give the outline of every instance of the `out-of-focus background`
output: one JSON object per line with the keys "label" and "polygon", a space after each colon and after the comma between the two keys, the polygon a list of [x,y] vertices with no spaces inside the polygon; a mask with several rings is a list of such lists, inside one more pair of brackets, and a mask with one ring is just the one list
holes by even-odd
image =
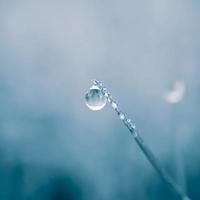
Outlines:
{"label": "out-of-focus background", "polygon": [[200,130],[200,77],[200,5],[199,1],[175,0],[153,0],[149,1],[141,0],[103,0],[99,1],[89,0],[60,0],[56,1],[34,0],[25,1],[1,0],[0,5],[0,200],[7,200],[140,200],[177,200],[176,195],[164,184],[150,165],[126,129],[109,106],[98,112],[92,112],[85,105],[84,95],[91,85],[90,79],[96,78],[104,82],[124,110],[135,122],[140,133],[168,172],[184,189],[193,200],[200,200],[200,156],[199,152]]}

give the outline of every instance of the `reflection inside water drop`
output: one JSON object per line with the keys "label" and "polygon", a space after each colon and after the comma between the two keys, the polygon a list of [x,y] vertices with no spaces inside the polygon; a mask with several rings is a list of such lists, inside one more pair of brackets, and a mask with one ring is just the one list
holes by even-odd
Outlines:
{"label": "reflection inside water drop", "polygon": [[87,92],[85,96],[86,104],[88,107],[89,108],[94,111],[101,110],[106,104],[106,100],[105,96],[102,93],[100,89],[96,86],[92,86],[88,92]]}

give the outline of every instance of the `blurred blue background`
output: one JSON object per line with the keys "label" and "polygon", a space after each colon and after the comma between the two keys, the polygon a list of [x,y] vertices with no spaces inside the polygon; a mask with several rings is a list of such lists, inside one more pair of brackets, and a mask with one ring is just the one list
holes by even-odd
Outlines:
{"label": "blurred blue background", "polygon": [[[173,0],[153,0],[149,1],[121,0],[98,1],[86,0],[60,0],[56,1],[34,0],[25,1],[1,0],[0,5],[0,160],[0,200],[66,200],[160,200],[177,199],[176,195],[164,184],[150,165],[126,129],[109,106],[98,112],[92,112],[85,105],[84,95],[91,85],[90,79],[96,78],[104,82],[124,110],[135,122],[140,133],[156,155],[163,166],[176,181],[180,184],[193,200],[200,200],[200,157],[199,153],[200,129],[200,108],[199,104],[200,98],[200,65],[200,5],[199,1]],[[181,82],[184,93],[176,104],[169,101],[165,97],[166,92],[173,94],[173,86],[177,81]]]}

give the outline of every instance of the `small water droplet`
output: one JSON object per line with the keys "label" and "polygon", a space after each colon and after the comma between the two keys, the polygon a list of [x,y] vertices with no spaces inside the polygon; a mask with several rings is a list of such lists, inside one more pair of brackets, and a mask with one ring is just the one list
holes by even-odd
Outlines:
{"label": "small water droplet", "polygon": [[107,92],[103,95],[107,98],[109,97],[109,96]]}
{"label": "small water droplet", "polygon": [[127,122],[130,123],[131,123],[131,119],[128,119]]}
{"label": "small water droplet", "polygon": [[107,99],[107,100],[110,104],[112,101],[112,97],[110,95]]}
{"label": "small water droplet", "polygon": [[104,95],[103,95],[101,91],[97,86],[93,85],[90,89],[86,94],[85,96],[86,104],[88,107],[89,108],[94,111],[101,110],[106,104],[106,99]]}
{"label": "small water droplet", "polygon": [[119,116],[121,120],[124,120],[125,119],[125,115],[122,113],[120,113]]}
{"label": "small water droplet", "polygon": [[104,93],[108,91],[107,90],[104,86],[103,88],[101,84],[100,86],[102,87],[102,90]]}
{"label": "small water droplet", "polygon": [[112,104],[112,106],[115,110],[117,107],[117,103],[113,101]]}

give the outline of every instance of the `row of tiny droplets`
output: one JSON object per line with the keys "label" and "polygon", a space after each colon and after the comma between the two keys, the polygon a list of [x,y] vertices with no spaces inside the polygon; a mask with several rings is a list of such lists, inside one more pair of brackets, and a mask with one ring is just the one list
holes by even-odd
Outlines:
{"label": "row of tiny droplets", "polygon": [[[143,153],[144,151],[149,160],[155,160],[152,162],[157,162],[152,154],[144,143],[142,139],[137,133],[135,125],[131,122],[131,120],[127,118],[125,114],[121,111],[120,110],[118,105],[116,101],[115,101],[107,90],[100,81],[94,80],[93,79],[93,84],[99,88],[104,96],[105,96],[108,102],[110,103],[113,108],[117,113],[119,117],[123,122],[127,128],[128,128],[131,133],[135,138],[137,142],[141,147],[142,145]],[[187,196],[182,199],[184,200],[190,200]]]}
{"label": "row of tiny droplets", "polygon": [[118,115],[121,120],[124,124],[129,130],[134,137],[137,137],[138,136],[136,131],[136,127],[135,124],[133,124],[131,120],[127,118],[125,114],[120,110],[118,104],[113,98],[107,90],[103,85],[102,82],[101,82],[97,80],[93,80],[93,84],[99,88],[104,96],[111,105]]}

